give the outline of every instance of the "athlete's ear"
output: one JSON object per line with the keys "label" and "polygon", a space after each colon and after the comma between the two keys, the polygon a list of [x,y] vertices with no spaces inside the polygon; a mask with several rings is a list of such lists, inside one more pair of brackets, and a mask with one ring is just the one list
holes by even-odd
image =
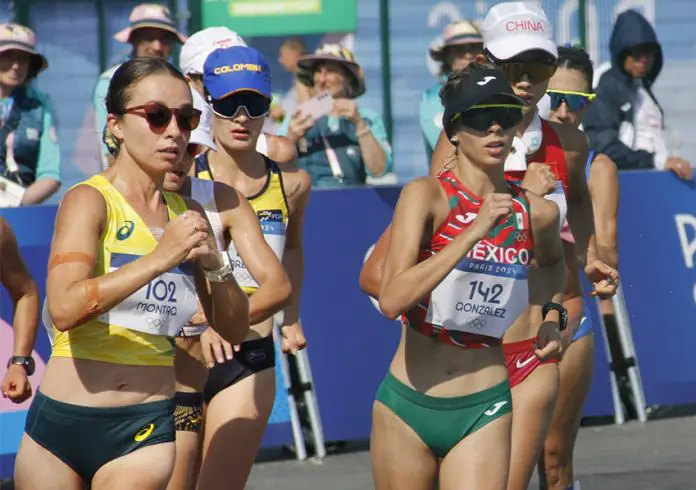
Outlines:
{"label": "athlete's ear", "polygon": [[119,141],[123,141],[123,136],[122,119],[112,114],[108,114],[106,128],[109,133]]}
{"label": "athlete's ear", "polygon": [[479,65],[484,65],[488,64],[488,60],[486,56],[482,53],[478,53],[480,54],[477,54],[475,59],[476,63],[481,64]]}

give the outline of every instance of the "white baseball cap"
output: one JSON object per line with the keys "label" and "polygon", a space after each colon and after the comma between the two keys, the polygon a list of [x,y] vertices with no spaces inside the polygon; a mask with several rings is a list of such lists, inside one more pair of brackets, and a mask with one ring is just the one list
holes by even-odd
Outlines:
{"label": "white baseball cap", "polygon": [[204,145],[213,150],[216,151],[216,146],[211,137],[211,126],[212,112],[208,104],[200,94],[192,88],[191,92],[193,99],[194,108],[201,111],[201,116],[199,124],[197,128],[191,132],[189,142],[191,143]]}
{"label": "white baseball cap", "polygon": [[184,74],[192,74],[203,75],[203,67],[208,55],[217,49],[238,46],[247,46],[244,40],[235,32],[225,27],[210,27],[197,32],[188,38],[181,48],[179,60],[179,64],[181,69]]}
{"label": "white baseball cap", "polygon": [[528,2],[504,2],[491,7],[481,26],[484,44],[484,48],[497,60],[508,60],[524,52],[532,50],[542,50],[557,58],[558,53],[556,44],[553,39],[551,25],[544,11],[534,3]]}

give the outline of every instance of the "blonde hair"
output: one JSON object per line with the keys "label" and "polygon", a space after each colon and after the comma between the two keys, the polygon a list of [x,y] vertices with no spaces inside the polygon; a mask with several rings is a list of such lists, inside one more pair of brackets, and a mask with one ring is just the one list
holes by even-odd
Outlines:
{"label": "blonde hair", "polygon": [[114,157],[118,156],[119,150],[120,152],[121,141],[113,135],[113,133],[106,126],[103,132],[102,140],[111,156]]}

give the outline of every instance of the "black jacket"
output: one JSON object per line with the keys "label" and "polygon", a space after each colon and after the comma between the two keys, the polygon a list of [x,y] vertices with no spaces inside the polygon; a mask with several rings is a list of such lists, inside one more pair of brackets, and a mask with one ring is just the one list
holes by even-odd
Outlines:
{"label": "black jacket", "polygon": [[634,150],[619,140],[619,129],[623,123],[633,125],[634,113],[638,90],[633,78],[623,70],[623,63],[629,49],[642,44],[654,44],[657,48],[655,62],[651,71],[643,80],[643,84],[650,96],[657,102],[651,88],[663,67],[663,54],[654,29],[642,15],[632,9],[618,15],[610,40],[610,50],[612,61],[612,67],[602,75],[596,89],[597,98],[590,107],[583,119],[583,127],[595,152],[607,154],[616,164],[619,169],[645,169],[654,168],[654,159],[652,154],[642,150]]}

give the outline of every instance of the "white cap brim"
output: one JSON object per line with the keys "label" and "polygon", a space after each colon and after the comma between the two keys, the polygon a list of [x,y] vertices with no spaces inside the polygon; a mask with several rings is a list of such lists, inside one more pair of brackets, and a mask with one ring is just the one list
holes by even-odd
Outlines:
{"label": "white cap brim", "polygon": [[517,34],[498,38],[485,44],[485,48],[492,54],[495,59],[502,60],[507,60],[515,57],[522,53],[533,50],[541,50],[546,52],[558,59],[558,54],[557,45],[552,40],[542,39],[538,36],[532,35]]}
{"label": "white cap brim", "polygon": [[214,142],[208,133],[204,130],[197,128],[191,132],[189,143],[198,144],[204,145],[211,149],[215,151],[217,150],[216,146]]}

